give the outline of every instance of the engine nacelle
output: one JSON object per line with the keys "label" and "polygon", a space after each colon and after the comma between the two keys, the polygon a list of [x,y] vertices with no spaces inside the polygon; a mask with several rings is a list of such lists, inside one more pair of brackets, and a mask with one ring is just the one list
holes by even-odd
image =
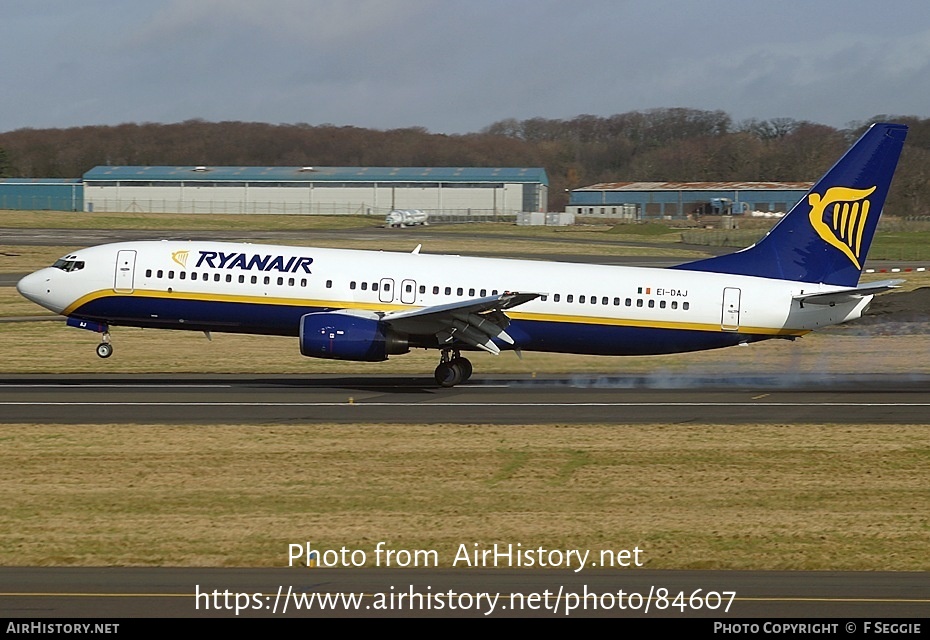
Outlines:
{"label": "engine nacelle", "polygon": [[389,355],[401,354],[409,351],[407,338],[376,318],[366,318],[353,313],[339,312],[321,312],[303,315],[300,324],[300,350],[302,355],[310,357],[356,361],[376,362],[386,360]]}

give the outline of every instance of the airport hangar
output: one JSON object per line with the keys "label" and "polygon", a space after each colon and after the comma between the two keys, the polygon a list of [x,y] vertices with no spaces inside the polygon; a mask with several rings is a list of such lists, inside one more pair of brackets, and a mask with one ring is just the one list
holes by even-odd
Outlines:
{"label": "airport hangar", "polygon": [[435,219],[445,216],[483,217],[514,216],[521,212],[547,211],[548,202],[548,178],[543,168],[342,167],[98,166],[83,175],[83,211],[263,214],[346,214],[383,216],[395,209],[421,209]]}
{"label": "airport hangar", "polygon": [[83,186],[80,179],[68,179],[8,178],[0,178],[0,209],[7,210],[41,210],[64,211],[83,211]]}
{"label": "airport hangar", "polygon": [[803,198],[812,186],[812,182],[614,182],[596,184],[571,191],[566,211],[577,216],[623,220],[678,219],[692,218],[707,215],[771,215],[784,214]]}
{"label": "airport hangar", "polygon": [[[98,166],[79,179],[47,179],[13,178],[0,180],[0,209],[31,210],[215,213],[362,214],[383,215],[394,209],[421,209],[437,220],[444,216],[481,219],[547,211],[548,177],[542,168],[217,167]],[[751,212],[785,213],[808,192],[811,182],[615,182],[596,184],[571,191],[565,213],[580,217],[620,220],[682,219],[699,215],[745,215]]]}

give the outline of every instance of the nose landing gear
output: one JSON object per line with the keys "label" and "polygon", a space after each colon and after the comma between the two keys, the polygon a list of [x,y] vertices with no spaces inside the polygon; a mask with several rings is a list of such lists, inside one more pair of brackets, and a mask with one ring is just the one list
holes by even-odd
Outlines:
{"label": "nose landing gear", "polygon": [[101,343],[97,345],[96,350],[97,355],[101,358],[107,358],[111,356],[113,351],[113,347],[110,342],[109,324],[77,318],[71,317],[67,317],[66,326],[92,331],[101,334]]}
{"label": "nose landing gear", "polygon": [[102,335],[102,342],[97,345],[96,350],[97,355],[101,358],[107,358],[111,356],[114,348],[110,342],[110,336],[109,332],[104,332]]}

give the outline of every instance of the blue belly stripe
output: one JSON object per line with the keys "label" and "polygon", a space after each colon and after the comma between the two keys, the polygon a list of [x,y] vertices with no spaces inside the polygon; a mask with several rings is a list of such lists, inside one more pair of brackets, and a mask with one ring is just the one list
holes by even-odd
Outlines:
{"label": "blue belly stripe", "polygon": [[[178,298],[156,298],[125,295],[112,295],[91,300],[74,311],[70,317],[121,326],[288,336],[298,336],[301,316],[308,313],[335,310],[328,307],[193,300]],[[562,352],[595,355],[652,355],[720,348],[770,338],[771,336],[724,332],[574,323],[545,320],[514,320],[506,331],[516,340],[513,346],[496,340],[502,350],[517,348],[529,351]]]}

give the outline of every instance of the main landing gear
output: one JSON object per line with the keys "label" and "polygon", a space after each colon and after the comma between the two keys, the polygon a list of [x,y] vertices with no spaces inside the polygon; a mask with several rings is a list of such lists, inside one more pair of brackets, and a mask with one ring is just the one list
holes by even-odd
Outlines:
{"label": "main landing gear", "polygon": [[467,380],[472,376],[473,368],[469,360],[461,356],[458,350],[446,349],[441,352],[441,359],[439,364],[435,370],[434,376],[437,383],[443,387],[452,387]]}
{"label": "main landing gear", "polygon": [[107,358],[111,356],[114,348],[110,342],[110,336],[109,332],[104,332],[102,335],[102,342],[96,346],[96,354],[101,358]]}

